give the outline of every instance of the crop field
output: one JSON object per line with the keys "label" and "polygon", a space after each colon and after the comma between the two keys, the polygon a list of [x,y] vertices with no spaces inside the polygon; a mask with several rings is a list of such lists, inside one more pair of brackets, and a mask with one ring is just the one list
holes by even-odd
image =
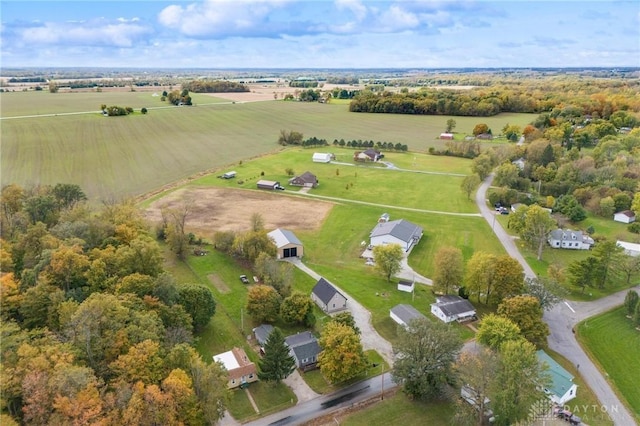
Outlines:
{"label": "crop field", "polygon": [[[449,117],[349,113],[347,105],[275,101],[232,104],[226,100],[207,95],[193,94],[195,106],[152,109],[167,106],[147,92],[96,93],[51,93],[42,91],[1,93],[2,123],[0,134],[2,142],[1,184],[15,183],[26,186],[37,184],[74,183],[80,185],[92,200],[116,199],[129,196],[137,196],[156,191],[174,182],[234,164],[279,149],[276,143],[280,130],[296,130],[308,137],[314,136],[325,139],[368,140],[406,144],[413,152],[424,152],[431,146],[441,146],[442,142],[436,139]],[[482,122],[499,131],[506,123],[524,125],[535,117],[527,114],[502,114],[492,118],[456,117],[456,131],[471,132],[475,124]],[[100,104],[130,106],[137,112],[125,117],[103,117],[97,112]],[[7,118],[35,114],[58,114],[23,118]],[[143,106],[150,110],[146,116],[136,111]]]}

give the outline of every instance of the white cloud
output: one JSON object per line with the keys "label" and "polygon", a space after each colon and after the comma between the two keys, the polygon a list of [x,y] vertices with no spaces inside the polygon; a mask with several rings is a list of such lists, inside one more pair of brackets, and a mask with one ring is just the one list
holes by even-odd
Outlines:
{"label": "white cloud", "polygon": [[367,7],[359,0],[336,0],[335,3],[337,10],[347,10],[351,11],[354,15],[357,21],[361,21],[365,19],[367,15]]}
{"label": "white cloud", "polygon": [[158,14],[158,21],[163,25],[176,30],[185,35],[195,37],[214,37],[268,35],[271,27],[279,27],[283,25],[273,25],[268,19],[270,13],[284,5],[288,1],[280,0],[208,0],[203,3],[191,3],[185,7],[178,5],[167,6]]}
{"label": "white cloud", "polygon": [[149,28],[140,24],[118,21],[112,22],[102,19],[88,21],[56,23],[45,23],[41,25],[23,28],[17,31],[19,42],[28,45],[51,45],[55,44],[74,45],[97,45],[123,47],[131,47],[143,36],[152,32]]}

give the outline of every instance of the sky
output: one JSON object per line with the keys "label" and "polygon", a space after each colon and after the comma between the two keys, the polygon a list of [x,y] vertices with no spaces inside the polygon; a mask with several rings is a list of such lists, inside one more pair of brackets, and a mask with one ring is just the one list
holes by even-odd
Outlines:
{"label": "sky", "polygon": [[540,0],[532,1],[510,0],[388,0],[218,0],[58,1],[0,0],[0,68],[40,67],[209,68],[403,68],[640,67],[640,0]]}

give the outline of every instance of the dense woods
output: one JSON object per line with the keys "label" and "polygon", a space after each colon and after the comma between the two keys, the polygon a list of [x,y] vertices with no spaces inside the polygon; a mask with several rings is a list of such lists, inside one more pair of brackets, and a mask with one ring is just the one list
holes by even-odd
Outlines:
{"label": "dense woods", "polygon": [[[226,374],[220,364],[204,362],[192,346],[193,333],[208,323],[215,311],[215,302],[210,291],[200,285],[179,283],[163,270],[163,258],[159,245],[152,237],[138,209],[131,203],[106,203],[99,211],[88,207],[83,191],[76,185],[60,184],[53,187],[24,188],[11,184],[2,189],[0,265],[2,360],[2,410],[17,422],[35,425],[59,424],[145,425],[160,424],[215,424],[223,413],[226,399]],[[11,420],[5,415],[2,424]]]}
{"label": "dense woods", "polygon": [[565,77],[559,77],[542,80],[530,79],[493,80],[488,82],[486,86],[467,90],[426,87],[421,87],[414,91],[403,90],[399,93],[387,90],[377,93],[371,90],[362,90],[353,100],[350,105],[350,111],[355,112],[471,116],[491,116],[502,112],[533,113],[551,112],[556,109],[564,110],[568,113],[608,119],[615,111],[640,111],[640,101],[637,96],[640,86],[637,80],[584,79]]}

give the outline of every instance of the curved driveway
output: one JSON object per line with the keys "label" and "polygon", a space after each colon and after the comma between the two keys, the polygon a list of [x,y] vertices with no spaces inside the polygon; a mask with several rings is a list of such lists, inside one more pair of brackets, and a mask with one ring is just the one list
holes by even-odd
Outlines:
{"label": "curved driveway", "polygon": [[[574,334],[574,328],[578,322],[590,317],[606,311],[622,304],[628,289],[592,302],[571,302],[565,301],[556,305],[552,310],[544,312],[544,320],[549,325],[550,333],[548,340],[549,347],[563,356],[578,366],[580,374],[596,395],[601,405],[598,409],[606,409],[616,425],[628,426],[637,424],[627,409],[621,402],[599,370],[595,366],[578,343]],[[493,180],[493,173],[481,184],[476,194],[476,202],[481,213],[503,245],[509,255],[519,261],[522,266],[527,277],[535,277],[536,275],[520,253],[515,244],[513,239],[495,219],[495,213],[487,206],[486,193]]]}

